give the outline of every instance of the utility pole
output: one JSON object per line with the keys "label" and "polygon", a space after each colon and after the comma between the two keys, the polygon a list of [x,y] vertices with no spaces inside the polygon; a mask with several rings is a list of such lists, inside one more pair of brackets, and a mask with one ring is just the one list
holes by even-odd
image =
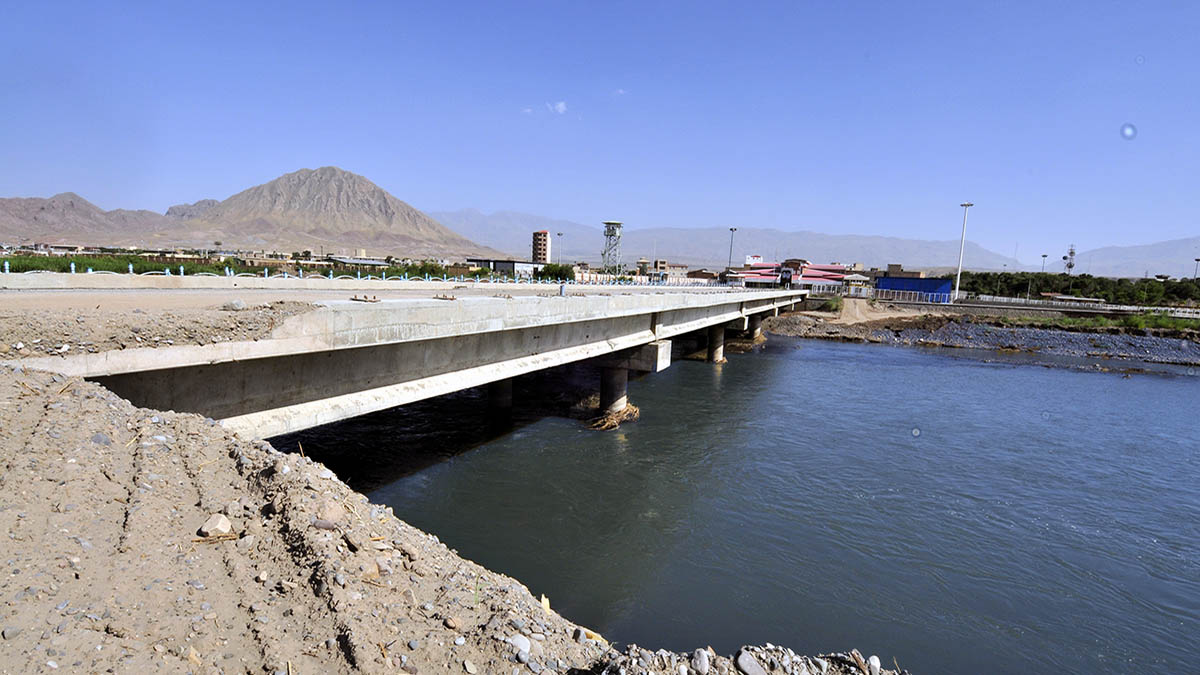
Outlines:
{"label": "utility pole", "polygon": [[732,260],[733,243],[734,239],[734,234],[738,229],[735,227],[730,227],[729,229],[731,234],[730,241],[729,255],[727,265],[727,271],[731,270]]}
{"label": "utility pole", "polygon": [[964,213],[962,229],[962,234],[960,242],[960,252],[955,282],[954,296],[953,300],[956,301],[959,299],[959,291],[965,244],[965,231],[967,220],[967,210],[974,204],[969,202],[965,202],[959,205],[964,208]]}

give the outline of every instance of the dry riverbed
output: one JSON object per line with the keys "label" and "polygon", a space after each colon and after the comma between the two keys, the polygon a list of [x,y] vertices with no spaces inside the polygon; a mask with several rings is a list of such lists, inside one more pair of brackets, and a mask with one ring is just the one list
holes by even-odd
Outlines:
{"label": "dry riverbed", "polygon": [[610,645],[600,636],[560,616],[515,579],[483,569],[343,484],[330,470],[301,456],[279,453],[267,443],[242,440],[201,416],[139,409],[94,383],[26,369],[0,366],[0,531],[6,535],[0,579],[4,608],[0,621],[0,668],[5,672],[71,672],[320,673],[334,672],[499,673],[873,673],[880,661],[851,653],[805,658],[779,646],[746,647],[730,658],[705,649],[685,654]]}

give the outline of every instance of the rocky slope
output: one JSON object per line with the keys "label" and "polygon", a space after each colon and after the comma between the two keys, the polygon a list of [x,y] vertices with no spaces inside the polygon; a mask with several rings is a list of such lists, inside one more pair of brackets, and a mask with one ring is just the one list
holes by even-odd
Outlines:
{"label": "rocky slope", "polygon": [[290,249],[333,249],[341,247],[366,248],[376,252],[405,251],[410,256],[443,255],[462,256],[488,254],[484,248],[457,234],[363,177],[334,167],[325,167],[315,170],[303,169],[251,188],[207,208],[174,235],[198,242],[221,240],[227,247],[232,242],[246,242],[250,247],[276,241]]}

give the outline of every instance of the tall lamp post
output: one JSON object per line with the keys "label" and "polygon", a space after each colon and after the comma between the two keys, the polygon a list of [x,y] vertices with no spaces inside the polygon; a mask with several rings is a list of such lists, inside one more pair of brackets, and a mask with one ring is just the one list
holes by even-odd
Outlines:
{"label": "tall lamp post", "polygon": [[1196,265],[1194,269],[1194,274],[1193,276],[1194,282],[1198,277],[1197,273],[1200,272],[1200,258],[1194,258]]}
{"label": "tall lamp post", "polygon": [[956,276],[954,294],[954,301],[957,301],[959,297],[959,291],[965,244],[965,231],[967,219],[967,210],[974,204],[969,202],[965,202],[959,205],[964,208],[964,215],[962,229],[962,236],[960,242],[960,252]]}
{"label": "tall lamp post", "polygon": [[738,229],[735,227],[730,227],[729,230],[731,234],[730,241],[729,255],[727,265],[727,271],[731,270],[732,258],[733,243],[734,239],[734,234]]}
{"label": "tall lamp post", "polygon": [[561,244],[562,240],[563,232],[557,232],[558,246],[558,263],[561,267],[561,257],[562,251]]}
{"label": "tall lamp post", "polygon": [[1044,268],[1046,259],[1048,255],[1049,254],[1041,254],[1042,261],[1042,265],[1041,272],[1044,273]]}

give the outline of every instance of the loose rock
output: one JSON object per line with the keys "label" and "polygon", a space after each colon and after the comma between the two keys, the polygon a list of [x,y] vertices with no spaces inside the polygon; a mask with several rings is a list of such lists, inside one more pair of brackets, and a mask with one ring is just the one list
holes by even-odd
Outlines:
{"label": "loose rock", "polygon": [[232,529],[232,523],[224,514],[214,513],[208,519],[199,529],[199,534],[204,537],[208,537],[231,534]]}

